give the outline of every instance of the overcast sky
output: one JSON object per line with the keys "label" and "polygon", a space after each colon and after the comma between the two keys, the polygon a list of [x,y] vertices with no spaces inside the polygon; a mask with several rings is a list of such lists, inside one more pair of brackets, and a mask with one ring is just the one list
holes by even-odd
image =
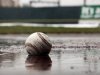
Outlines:
{"label": "overcast sky", "polygon": [[[62,6],[75,6],[75,5],[83,5],[84,2],[84,0],[60,0],[60,2]],[[100,5],[100,0],[87,0],[87,4],[90,4],[91,5],[91,4],[94,4],[95,5],[96,4]],[[29,2],[30,0],[20,0],[20,3],[22,6],[23,4],[29,4]],[[57,1],[57,0],[42,0],[42,1]],[[38,5],[41,5],[41,4],[38,3]],[[33,0],[34,1],[34,0]],[[35,0],[36,1],[36,0]],[[36,3],[35,4],[36,4]],[[43,5],[43,4],[42,5]],[[45,5],[45,4],[44,4]]]}

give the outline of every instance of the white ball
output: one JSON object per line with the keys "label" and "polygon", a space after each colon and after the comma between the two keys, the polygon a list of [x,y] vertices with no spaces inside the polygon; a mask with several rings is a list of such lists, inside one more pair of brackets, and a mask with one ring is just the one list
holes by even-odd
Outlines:
{"label": "white ball", "polygon": [[51,50],[52,46],[51,42],[46,34],[40,32],[36,32],[32,34],[26,39],[25,46],[27,51],[29,55],[45,55],[49,54],[50,50]]}

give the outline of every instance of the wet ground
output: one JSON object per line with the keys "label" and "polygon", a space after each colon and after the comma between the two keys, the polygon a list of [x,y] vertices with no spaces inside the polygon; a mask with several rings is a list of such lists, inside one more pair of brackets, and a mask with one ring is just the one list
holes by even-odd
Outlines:
{"label": "wet ground", "polygon": [[26,52],[24,45],[24,43],[26,39],[29,35],[0,35],[0,75],[100,75],[100,34],[57,34],[48,34],[52,42],[53,46],[51,51],[49,55],[50,56],[28,56],[28,54]]}

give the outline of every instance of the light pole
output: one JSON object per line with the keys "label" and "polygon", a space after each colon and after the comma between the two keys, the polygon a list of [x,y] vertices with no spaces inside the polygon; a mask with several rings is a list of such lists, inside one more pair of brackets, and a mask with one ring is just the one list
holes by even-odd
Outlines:
{"label": "light pole", "polygon": [[2,5],[1,1],[2,2],[1,0],[0,0],[0,8]]}
{"label": "light pole", "polygon": [[88,5],[87,4],[86,5],[87,1],[88,0],[84,0],[84,6]]}
{"label": "light pole", "polygon": [[12,7],[16,6],[15,5],[15,1],[13,0],[12,0],[11,5],[12,3]]}
{"label": "light pole", "polygon": [[60,0],[58,0],[58,1],[57,4],[58,2],[58,7],[60,7]]}

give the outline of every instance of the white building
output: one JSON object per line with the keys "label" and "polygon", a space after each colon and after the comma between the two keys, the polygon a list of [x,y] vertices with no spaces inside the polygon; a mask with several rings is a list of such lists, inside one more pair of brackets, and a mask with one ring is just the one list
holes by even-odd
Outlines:
{"label": "white building", "polygon": [[34,7],[46,7],[59,6],[59,5],[62,6],[78,6],[91,5],[100,5],[100,0],[20,0],[20,3],[21,7],[27,6]]}
{"label": "white building", "polygon": [[19,4],[19,0],[0,0],[0,7],[19,7],[20,5]]}

